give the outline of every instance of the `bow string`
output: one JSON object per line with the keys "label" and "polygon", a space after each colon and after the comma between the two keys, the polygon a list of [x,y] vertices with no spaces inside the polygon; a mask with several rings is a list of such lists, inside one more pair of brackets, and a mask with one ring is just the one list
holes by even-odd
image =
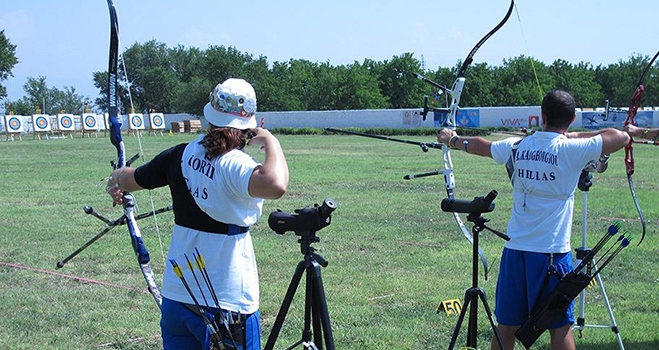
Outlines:
{"label": "bow string", "polygon": [[[630,140],[625,149],[625,156],[624,160],[626,168],[628,182],[633,201],[638,212],[642,227],[642,235],[637,246],[641,244],[645,236],[646,230],[646,222],[644,215],[637,198],[632,177],[634,173],[634,162],[633,145],[634,141],[630,136]],[[630,102],[627,117],[624,123],[625,126],[631,124],[636,126],[635,119],[638,109],[645,94],[645,88],[643,82],[645,76],[659,55],[659,50],[646,66],[640,76]]]}

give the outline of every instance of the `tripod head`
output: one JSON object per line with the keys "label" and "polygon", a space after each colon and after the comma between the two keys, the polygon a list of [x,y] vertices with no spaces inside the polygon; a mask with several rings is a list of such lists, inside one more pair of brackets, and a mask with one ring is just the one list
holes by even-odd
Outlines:
{"label": "tripod head", "polygon": [[589,171],[583,170],[582,169],[578,183],[578,188],[583,192],[587,192],[593,184],[592,180],[592,176]]}
{"label": "tripod head", "polygon": [[486,226],[485,223],[489,221],[481,216],[482,213],[494,211],[495,205],[494,200],[498,194],[497,190],[492,190],[485,196],[475,197],[472,201],[444,198],[441,203],[441,209],[445,212],[468,213],[467,220],[474,223],[474,230],[476,234],[486,229],[507,241],[511,238],[503,233]]}

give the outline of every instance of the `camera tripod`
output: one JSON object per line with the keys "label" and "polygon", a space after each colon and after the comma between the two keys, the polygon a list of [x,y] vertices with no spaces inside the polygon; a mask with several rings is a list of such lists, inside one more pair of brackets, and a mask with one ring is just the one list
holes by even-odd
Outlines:
{"label": "camera tripod", "polygon": [[287,291],[264,349],[272,350],[274,346],[303,274],[306,273],[306,282],[304,316],[304,326],[301,339],[286,349],[290,350],[301,344],[304,349],[323,350],[323,340],[328,350],[335,350],[334,342],[321,274],[321,266],[325,268],[328,264],[326,259],[316,253],[311,244],[320,240],[313,232],[305,232],[301,233],[295,232],[302,237],[298,241],[301,245],[301,252],[304,256],[303,260],[299,262]]}
{"label": "camera tripod", "polygon": [[[610,328],[616,336],[620,349],[625,350],[624,346],[606,291],[601,278],[601,274],[597,272],[595,279],[599,287],[602,298],[605,304],[611,321],[611,325],[587,325],[585,322],[585,306],[586,288],[579,294],[579,313],[576,324],[572,328],[579,331],[578,337],[582,338],[582,332],[585,327],[602,328]],[[591,176],[588,172],[583,171],[580,178],[578,187],[582,192],[583,196],[582,215],[582,243],[581,247],[575,249],[576,253],[576,263],[579,264],[590,250],[587,246],[586,240],[587,232],[587,213],[588,193],[589,189],[592,185]],[[586,267],[590,270],[596,267],[593,262]]]}
{"label": "camera tripod", "polygon": [[482,217],[480,213],[471,213],[467,216],[467,220],[474,223],[472,230],[473,239],[472,250],[472,286],[465,293],[464,304],[461,311],[450,342],[449,350],[454,348],[468,305],[469,307],[469,318],[466,347],[477,349],[477,326],[478,314],[477,301],[480,299],[486,312],[495,337],[500,349],[504,349],[498,330],[494,322],[490,308],[487,302],[485,291],[478,286],[478,251],[479,233],[486,229],[507,241],[511,239],[503,233],[499,232],[488,227],[484,224],[489,221]]}

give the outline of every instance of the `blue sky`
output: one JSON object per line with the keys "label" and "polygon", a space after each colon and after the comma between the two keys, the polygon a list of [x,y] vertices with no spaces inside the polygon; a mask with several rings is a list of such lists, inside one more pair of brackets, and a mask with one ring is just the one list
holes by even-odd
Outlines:
{"label": "blue sky", "polygon": [[[508,0],[476,0],[444,1],[414,0],[400,1],[382,0],[378,1],[340,0],[329,1],[203,0],[114,0],[119,20],[121,49],[154,39],[173,47],[179,45],[204,49],[211,45],[232,46],[255,57],[266,56],[269,62],[301,59],[338,65],[362,62],[366,57],[380,62],[410,51],[430,69],[453,66],[466,55],[476,42],[503,17],[509,4]],[[503,60],[521,55],[531,56],[548,64],[559,58],[572,63],[585,62],[608,65],[638,54],[651,56],[659,49],[658,28],[659,1],[653,0],[629,2],[604,0],[516,0],[517,8],[506,25],[481,47],[473,60],[499,66]],[[92,72],[107,70],[109,34],[109,17],[106,0],[5,0],[0,7],[0,28],[13,44],[17,45],[16,54],[20,62],[13,68],[14,77],[2,82],[8,89],[8,101],[23,97],[23,85],[28,77],[45,76],[48,87],[75,87],[78,93],[95,99],[98,93],[92,82]]]}

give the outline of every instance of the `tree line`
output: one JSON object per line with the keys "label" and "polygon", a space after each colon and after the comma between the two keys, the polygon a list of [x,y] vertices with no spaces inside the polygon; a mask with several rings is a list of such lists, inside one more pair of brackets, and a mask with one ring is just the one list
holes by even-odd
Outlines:
{"label": "tree line", "polygon": [[[420,74],[437,83],[450,87],[460,67],[461,61],[453,67],[440,67],[436,70],[425,70],[411,52],[382,61],[366,60],[344,65],[332,65],[328,62],[313,62],[301,59],[270,63],[265,56],[255,57],[231,47],[210,46],[205,50],[182,46],[170,47],[154,39],[145,43],[136,43],[123,52],[123,64],[119,65],[119,82],[118,93],[122,114],[130,111],[143,112],[153,110],[166,113],[186,113],[201,115],[209,93],[216,84],[232,77],[240,77],[251,83],[257,90],[258,111],[286,111],[421,108],[427,95],[431,106],[444,107],[447,97],[436,88],[418,79],[415,74]],[[572,92],[578,107],[603,107],[607,99],[613,107],[627,107],[638,80],[650,57],[636,54],[612,64],[594,66],[588,62],[571,63],[559,58],[549,65],[529,57],[522,55],[505,60],[498,66],[481,63],[473,63],[467,71],[467,80],[461,101],[461,106],[526,106],[539,105],[544,93],[557,87]],[[99,112],[107,110],[107,72],[93,72],[93,80],[100,93],[94,100],[77,94],[74,88],[68,87],[63,90],[47,87],[45,77],[29,78],[24,87],[26,94],[21,100],[6,102],[16,114],[32,114],[37,106],[49,114],[57,114],[61,109],[76,113],[86,106]],[[652,66],[645,79],[646,91],[644,106],[659,106],[659,68]]]}

